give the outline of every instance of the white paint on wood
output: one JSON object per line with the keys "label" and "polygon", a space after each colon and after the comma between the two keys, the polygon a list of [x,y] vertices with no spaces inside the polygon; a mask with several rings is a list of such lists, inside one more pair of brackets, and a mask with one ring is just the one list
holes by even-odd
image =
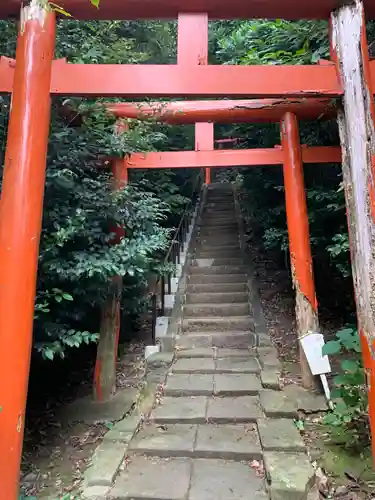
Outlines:
{"label": "white paint on wood", "polygon": [[375,147],[374,125],[371,114],[370,103],[371,96],[364,77],[363,70],[361,46],[361,33],[363,21],[363,6],[361,0],[354,0],[352,4],[343,6],[333,13],[331,17],[332,25],[332,43],[337,55],[341,80],[344,90],[343,108],[338,110],[338,118],[343,157],[343,169],[345,192],[348,211],[349,227],[351,246],[353,277],[356,295],[357,309],[360,324],[369,340],[373,340],[375,336],[374,307],[375,302],[374,297],[374,225],[371,214],[371,204],[368,186],[373,183],[371,163]]}

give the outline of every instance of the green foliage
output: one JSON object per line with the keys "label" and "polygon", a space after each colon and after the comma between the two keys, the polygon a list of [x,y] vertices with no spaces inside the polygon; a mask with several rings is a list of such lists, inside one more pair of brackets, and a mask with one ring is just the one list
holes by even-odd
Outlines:
{"label": "green foliage", "polygon": [[[191,191],[192,178],[196,175],[190,172],[131,172],[131,185],[117,193],[113,194],[108,157],[128,155],[132,152],[165,149],[168,142],[165,132],[168,128],[151,123],[131,121],[129,130],[119,135],[114,133],[115,118],[109,115],[99,106],[102,101],[75,98],[65,99],[54,97],[52,104],[52,121],[48,153],[42,235],[40,249],[34,331],[34,349],[47,360],[65,356],[66,350],[97,341],[100,322],[100,308],[107,295],[113,276],[123,277],[122,309],[121,313],[124,318],[135,317],[148,308],[145,290],[151,273],[156,271],[169,243],[171,232],[178,222]],[[141,63],[149,61],[164,63],[173,60],[175,45],[175,23],[102,21],[80,22],[74,20],[60,19],[57,26],[56,58],[65,57],[73,63]],[[15,52],[16,30],[15,22],[0,22],[0,53],[13,57]],[[2,157],[5,151],[9,98],[0,97],[0,143]],[[113,229],[116,225],[125,227],[126,237],[119,245],[112,245]]]}
{"label": "green foliage", "polygon": [[306,21],[292,22],[279,19],[274,21],[269,20],[236,22],[229,33],[222,25],[218,46],[217,56],[230,64],[258,65],[263,64],[308,64],[315,63],[320,59],[329,57],[328,30],[327,21],[314,22]]}
{"label": "green foliage", "polygon": [[[342,178],[340,165],[305,165],[304,169],[311,242],[318,296],[331,311],[334,306],[349,311],[353,309],[350,260],[344,194],[341,186]],[[221,22],[213,25],[210,32],[211,50],[215,52],[215,62],[225,64],[314,64],[320,59],[329,59],[328,27],[326,22],[267,20]],[[290,267],[282,169],[262,167],[241,170],[242,187],[247,196],[248,209],[253,215],[253,235],[263,242],[264,247],[279,255],[280,263]],[[239,125],[219,126],[216,134],[226,137],[239,137],[244,148],[271,148],[280,143],[280,124]],[[299,122],[301,143],[312,146],[323,145],[339,145],[339,139],[336,121]],[[369,32],[370,46],[375,35],[375,31],[372,26]],[[326,275],[331,275],[330,285],[332,289],[327,288]],[[347,320],[351,319],[348,312]]]}
{"label": "green foliage", "polygon": [[335,403],[334,410],[325,416],[324,421],[328,428],[332,440],[353,451],[363,451],[364,446],[370,445],[370,433],[368,417],[368,399],[361,353],[360,337],[357,330],[353,328],[346,328],[337,332],[335,339],[327,342],[323,349],[323,354],[328,355],[339,356],[340,362],[340,373],[333,378],[333,386],[332,397]]}

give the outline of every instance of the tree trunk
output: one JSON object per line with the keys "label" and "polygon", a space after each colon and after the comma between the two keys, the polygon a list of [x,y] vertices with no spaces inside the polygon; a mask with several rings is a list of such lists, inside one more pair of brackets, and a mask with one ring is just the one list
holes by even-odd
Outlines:
{"label": "tree trunk", "polygon": [[118,348],[120,324],[120,307],[121,285],[121,279],[115,278],[112,283],[108,298],[104,304],[102,310],[102,315],[100,337],[98,345],[94,379],[94,397],[96,401],[101,402],[109,400],[116,390],[116,367],[118,352]]}

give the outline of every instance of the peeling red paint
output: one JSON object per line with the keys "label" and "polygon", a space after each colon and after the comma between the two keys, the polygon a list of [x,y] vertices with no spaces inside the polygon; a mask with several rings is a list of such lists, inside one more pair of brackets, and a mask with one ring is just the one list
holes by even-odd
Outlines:
{"label": "peeling red paint", "polygon": [[185,124],[206,121],[211,121],[217,123],[226,123],[247,122],[251,123],[270,122],[278,122],[287,111],[293,112],[302,120],[310,120],[320,118],[328,119],[334,117],[336,113],[335,107],[330,99],[303,99],[275,99],[253,100],[227,100],[187,101],[143,103],[111,103],[105,104],[107,110],[117,116],[144,120],[151,119],[174,124]]}
{"label": "peeling red paint", "polygon": [[290,113],[286,113],[282,123],[282,141],[284,157],[284,179],[286,206],[291,262],[294,273],[295,284],[298,289],[306,298],[316,313],[318,305],[315,290],[309,233],[309,229],[303,172],[302,151],[300,147],[298,125],[296,116]]}

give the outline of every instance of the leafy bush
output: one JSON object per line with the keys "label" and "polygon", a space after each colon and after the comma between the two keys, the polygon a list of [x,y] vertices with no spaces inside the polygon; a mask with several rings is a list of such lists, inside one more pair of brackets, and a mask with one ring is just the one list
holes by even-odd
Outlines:
{"label": "leafy bush", "polygon": [[332,398],[335,404],[334,410],[325,416],[324,422],[328,427],[331,439],[337,443],[343,445],[350,450],[357,451],[363,450],[363,447],[370,444],[370,433],[368,415],[368,399],[365,381],[364,368],[362,363],[360,339],[357,329],[347,328],[337,332],[335,340],[328,341],[323,348],[323,354],[330,355],[340,355],[340,364],[341,372],[333,378],[333,385]]}

